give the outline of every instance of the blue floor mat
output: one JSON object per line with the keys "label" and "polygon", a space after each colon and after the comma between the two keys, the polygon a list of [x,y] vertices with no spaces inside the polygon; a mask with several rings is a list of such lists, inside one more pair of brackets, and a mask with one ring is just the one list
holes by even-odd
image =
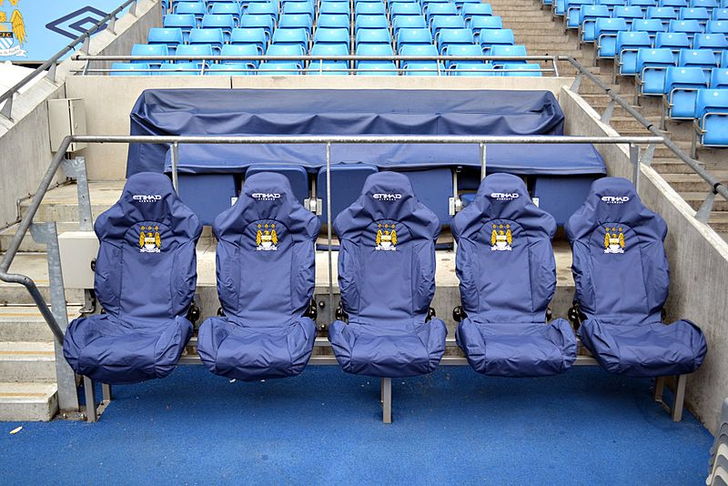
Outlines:
{"label": "blue floor mat", "polygon": [[[611,376],[596,368],[576,368],[561,376],[531,379],[490,378],[478,375],[465,367],[441,368],[430,376],[393,380],[393,425],[382,424],[378,380],[345,374],[335,367],[308,367],[300,377],[252,383],[232,382],[209,374],[202,366],[181,367],[166,379],[114,388],[115,399],[97,424],[59,421],[48,423],[0,423],[0,470],[3,484],[222,484],[448,484],[582,484],[699,485],[706,475],[711,436],[689,413],[677,424],[651,399],[649,380]],[[18,434],[8,435],[18,425],[25,427]]]}

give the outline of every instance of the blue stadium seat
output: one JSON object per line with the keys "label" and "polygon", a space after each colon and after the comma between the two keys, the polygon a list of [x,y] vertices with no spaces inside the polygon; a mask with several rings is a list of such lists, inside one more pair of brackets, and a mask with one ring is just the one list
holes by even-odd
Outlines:
{"label": "blue stadium seat", "polygon": [[204,73],[205,75],[224,76],[241,76],[254,75],[255,73],[254,68],[249,67],[251,63],[228,61],[220,64],[213,64],[206,69]]}
{"label": "blue stadium seat", "polygon": [[490,29],[482,31],[479,40],[485,54],[489,54],[489,50],[496,45],[515,45],[515,39],[512,29]]}
{"label": "blue stadium seat", "polygon": [[279,5],[275,2],[270,2],[268,3],[255,3],[249,4],[245,10],[245,15],[263,15],[271,17],[275,22],[279,17]]}
{"label": "blue stadium seat", "polygon": [[430,27],[433,33],[436,37],[441,30],[446,29],[458,29],[467,28],[464,19],[458,15],[439,15],[431,17]]}
{"label": "blue stadium seat", "polygon": [[498,16],[480,16],[476,17],[473,17],[470,23],[470,27],[473,31],[475,42],[480,43],[483,31],[493,29],[499,30],[503,28],[502,18]]}
{"label": "blue stadium seat", "polygon": [[717,0],[689,0],[689,6],[693,8],[705,8],[709,10],[712,10],[720,7],[720,2]]}
{"label": "blue stadium seat", "polygon": [[295,2],[286,2],[283,4],[282,11],[284,15],[305,15],[309,17],[311,21],[313,21],[315,9],[313,3],[304,1],[302,2],[297,1]]}
{"label": "blue stadium seat", "polygon": [[587,174],[585,175],[571,175],[567,176],[561,175],[538,175],[532,178],[533,196],[539,200],[538,206],[553,216],[558,226],[563,226],[569,218],[581,205],[584,201],[594,180],[600,176]]}
{"label": "blue stadium seat", "polygon": [[291,191],[288,197],[292,197],[301,204],[304,204],[305,199],[310,198],[309,181],[308,173],[305,168],[297,165],[283,164],[255,164],[248,167],[245,173],[245,180],[248,181],[253,176],[260,173],[272,173],[279,174],[285,177],[290,185]]}
{"label": "blue stadium seat", "polygon": [[645,14],[641,8],[637,6],[615,6],[613,13],[614,18],[623,18],[626,22],[628,26],[632,24],[632,20],[644,18]]}
{"label": "blue stadium seat", "polygon": [[[377,76],[395,76],[398,74],[397,67],[393,61],[358,61],[356,75]],[[375,45],[374,43],[369,45]]]}
{"label": "blue stadium seat", "polygon": [[706,24],[706,33],[728,35],[728,20],[716,20],[710,21]]}
{"label": "blue stadium seat", "polygon": [[[224,45],[220,54],[222,56],[256,56],[260,55],[257,46],[250,44],[246,44],[236,45],[231,44],[227,45]],[[255,69],[258,65],[258,61],[254,60],[241,60],[237,61],[220,61],[224,63],[233,63],[246,65],[248,69]]]}
{"label": "blue stadium seat", "polygon": [[282,45],[289,44],[299,46],[305,52],[308,47],[308,30],[300,28],[294,29],[277,29],[273,32],[272,43]]}
{"label": "blue stadium seat", "polygon": [[728,89],[728,69],[721,69],[717,68],[712,70],[710,81],[710,88],[715,89]]}
{"label": "blue stadium seat", "polygon": [[[398,46],[412,44],[426,44],[430,45],[433,44],[433,38],[429,29],[402,29],[397,33],[396,40]],[[361,33],[364,35],[365,31]]]}
{"label": "blue stadium seat", "polygon": [[[483,56],[483,52],[480,46],[473,44],[454,44],[450,46],[446,55],[450,56],[475,57]],[[482,67],[484,61],[464,60],[455,60],[451,61],[447,60],[445,64],[448,69],[454,68],[457,66],[463,67],[467,65],[472,65]]]}
{"label": "blue stadium seat", "polygon": [[640,7],[645,13],[648,8],[657,6],[657,0],[629,0],[628,3],[629,6],[636,6]]}
{"label": "blue stadium seat", "polygon": [[403,74],[407,76],[444,76],[447,72],[443,64],[433,60],[431,61],[402,61],[402,68],[405,70]]}
{"label": "blue stadium seat", "polygon": [[177,2],[174,7],[174,13],[179,14],[194,15],[197,23],[196,26],[199,27],[203,16],[207,13],[207,8],[204,2]]}
{"label": "blue stadium seat", "polygon": [[479,3],[467,3],[462,6],[461,10],[461,14],[466,21],[467,22],[471,22],[475,17],[488,16],[492,16],[493,14],[492,6],[487,3]]}
{"label": "blue stadium seat", "polygon": [[355,15],[384,15],[387,13],[384,3],[373,3],[355,2],[354,9]]}
{"label": "blue stadium seat", "polygon": [[702,49],[684,49],[680,51],[678,59],[678,65],[684,67],[700,67],[705,71],[706,79],[710,79],[710,71],[719,66],[719,62],[715,58],[714,51]]}
{"label": "blue stadium seat", "polygon": [[714,146],[723,147],[728,146],[728,89],[702,89],[697,92],[696,103],[695,117],[698,127],[701,131],[698,139],[701,144],[705,146]]}
{"label": "blue stadium seat", "polygon": [[158,75],[197,75],[201,74],[201,68],[198,63],[190,62],[178,62],[174,63],[170,62],[165,62],[160,65]]}
{"label": "blue stadium seat", "polygon": [[96,297],[106,313],[76,319],[67,327],[63,347],[64,357],[75,372],[105,384],[125,384],[165,377],[173,371],[193,331],[192,323],[185,317],[193,300],[196,284],[196,244],[203,230],[197,217],[177,196],[168,177],[159,173],[141,172],[128,178],[119,201],[97,218],[94,227],[100,246],[94,271]]}
{"label": "blue stadium seat", "polygon": [[617,55],[616,48],[616,41],[617,33],[621,31],[627,31],[628,27],[624,18],[597,18],[595,25],[595,32],[597,55],[598,58],[613,58]]}
{"label": "blue stadium seat", "polygon": [[647,32],[651,39],[654,39],[659,32],[664,32],[667,30],[667,26],[658,19],[634,19],[632,26],[632,30],[638,32]]}
{"label": "blue stadium seat", "polygon": [[[527,51],[525,46],[521,45],[495,45],[489,51],[488,55],[493,56],[527,56]],[[494,60],[493,64],[497,67],[503,64],[527,64],[529,61],[521,60],[517,60],[500,61]]]}
{"label": "blue stadium seat", "polygon": [[436,3],[427,5],[423,9],[428,23],[430,23],[435,16],[457,16],[461,18],[457,9],[456,5],[452,3]]}
{"label": "blue stadium seat", "polygon": [[713,51],[716,59],[716,63],[720,63],[720,56],[722,52],[728,48],[728,41],[724,34],[701,34],[695,34],[692,45],[693,49],[707,49]]}
{"label": "blue stadium seat", "polygon": [[[532,203],[524,182],[516,176],[508,174],[493,174],[484,179],[473,202],[455,216],[452,226],[453,235],[458,243],[456,264],[463,310],[466,317],[458,326],[456,334],[457,342],[475,371],[486,375],[518,377],[554,375],[568,370],[576,360],[577,342],[569,323],[562,318],[546,323],[547,309],[556,289],[556,268],[551,240],[556,232],[556,224],[553,217]],[[529,285],[535,277],[540,285]]]}
{"label": "blue stadium seat", "polygon": [[194,15],[190,14],[169,14],[163,17],[163,28],[179,28],[182,32],[184,41],[187,41],[190,30],[197,26],[197,22]]}
{"label": "blue stadium seat", "polygon": [[320,4],[319,11],[320,17],[326,15],[343,15],[349,17],[350,13],[349,2],[332,2],[324,1]]}
{"label": "blue stadium seat", "polygon": [[677,61],[678,54],[681,49],[690,49],[690,40],[686,33],[680,33],[667,32],[663,33],[658,33],[655,39],[655,48],[668,48],[672,50]]}
{"label": "blue stadium seat", "polygon": [[[133,56],[168,56],[170,52],[166,44],[136,44],[132,47],[131,54]],[[131,63],[137,63],[146,64],[150,66],[158,68],[162,61],[138,60],[132,60]]]}
{"label": "blue stadium seat", "polygon": [[[668,294],[669,278],[668,264],[663,244],[667,231],[667,226],[661,217],[644,206],[630,181],[620,178],[606,177],[595,181],[585,203],[569,220],[565,228],[573,253],[572,269],[575,277],[576,288],[575,299],[583,317],[579,332],[583,344],[604,368],[611,373],[647,377],[677,375],[693,372],[701,365],[707,350],[705,338],[699,328],[691,322],[683,320],[667,325],[662,324],[661,312]],[[619,281],[620,285],[610,285],[611,281]]]}
{"label": "blue stadium seat", "polygon": [[391,43],[392,39],[388,29],[361,29],[355,33],[355,39],[356,45],[364,43],[371,43],[375,44],[382,43]]}
{"label": "blue stadium seat", "polygon": [[[216,15],[227,15],[232,17],[235,25],[238,25],[240,20],[241,12],[239,5],[232,3],[216,3],[211,7],[210,13]],[[199,20],[202,21],[201,17]]]}
{"label": "blue stadium seat", "polygon": [[[429,307],[435,291],[435,241],[440,230],[440,224],[435,214],[417,200],[407,176],[393,172],[382,172],[368,177],[360,197],[336,218],[334,228],[341,242],[339,261],[339,283],[343,311],[348,317],[347,322],[338,319],[329,326],[329,336],[334,353],[343,370],[349,373],[380,377],[402,377],[426,374],[435,370],[445,350],[446,327],[442,321],[434,317],[428,320]],[[416,281],[408,277],[412,274],[420,276]]]}
{"label": "blue stadium seat", "polygon": [[435,45],[430,44],[404,44],[398,48],[398,53],[403,56],[438,56],[439,53]]}
{"label": "blue stadium seat", "polygon": [[[332,221],[341,212],[357,199],[368,176],[377,172],[377,167],[368,164],[358,163],[331,164],[331,171]],[[326,222],[328,209],[328,203],[326,197],[326,168],[322,167],[317,173],[316,184],[316,188],[317,198],[322,199],[322,220]],[[338,191],[333,188],[340,188]]]}
{"label": "blue stadium seat", "polygon": [[262,55],[267,45],[269,39],[264,28],[240,28],[238,29],[234,29],[231,35],[230,44],[235,45],[252,45],[256,47],[260,55]]}
{"label": "blue stadium seat", "polygon": [[[198,351],[203,364],[214,374],[245,381],[295,376],[302,372],[312,353],[316,332],[315,322],[306,314],[315,288],[315,255],[314,244],[320,229],[319,219],[297,202],[286,176],[264,171],[246,178],[241,195],[236,204],[216,218],[213,230],[218,241],[217,258],[218,294],[225,317],[209,317],[199,329]],[[270,285],[270,282],[285,282],[291,285]]]}
{"label": "blue stadium seat", "polygon": [[[728,8],[717,8],[712,11],[711,19],[715,21],[723,21],[728,20]],[[707,30],[705,31],[709,32],[711,31]]]}
{"label": "blue stadium seat", "polygon": [[581,24],[580,20],[581,18],[581,9],[585,6],[594,4],[594,0],[568,0],[566,7],[565,15],[566,29],[577,29]]}
{"label": "blue stadium seat", "polygon": [[[283,56],[287,57],[298,56],[304,56],[305,50],[301,45],[295,44],[270,44],[266,51],[266,56]],[[279,71],[284,71],[286,75],[290,75],[295,72],[298,74],[294,69],[303,69],[304,65],[303,60],[275,60],[263,62],[260,66],[260,69],[273,69]],[[284,74],[283,72],[274,74]]]}
{"label": "blue stadium seat", "polygon": [[111,72],[109,72],[109,76],[146,76],[155,74],[157,73],[150,70],[154,69],[150,64],[142,62],[115,62],[111,64]]}
{"label": "blue stadium seat", "polygon": [[307,14],[290,14],[290,13],[281,16],[278,23],[278,28],[302,28],[306,29],[310,32],[312,29],[313,22],[311,17]]}
{"label": "blue stadium seat", "polygon": [[[344,76],[349,75],[349,66],[347,61],[341,61],[326,60],[322,61],[311,61],[306,70],[306,75],[335,75]],[[329,45],[333,47],[338,45]]]}
{"label": "blue stadium seat", "polygon": [[210,44],[215,52],[219,52],[225,42],[225,38],[222,30],[214,28],[198,28],[190,30],[188,41],[189,44]]}
{"label": "blue stadium seat", "polygon": [[178,46],[176,53],[177,56],[205,56],[208,58],[203,61],[192,61],[200,68],[203,66],[208,67],[214,60],[213,46],[209,44],[194,44],[192,45],[182,45]]}
{"label": "blue stadium seat", "polygon": [[216,4],[234,4],[238,5],[241,3],[236,0],[205,0],[206,6],[207,4],[208,12],[212,10]]}
{"label": "blue stadium seat", "polygon": [[667,108],[667,117],[671,119],[692,119],[695,112],[695,103],[698,90],[708,88],[704,73],[701,68],[693,67],[668,67],[665,76],[665,85],[664,89]]}
{"label": "blue stadium seat", "polygon": [[[392,46],[389,44],[361,44],[356,47],[355,55],[360,56],[393,56],[394,52]],[[382,61],[355,61],[355,68],[363,68],[366,66],[372,66],[372,63],[379,63]]]}
{"label": "blue stadium seat", "polygon": [[450,206],[450,200],[453,196],[453,179],[451,169],[442,167],[438,168],[433,168],[417,170],[409,170],[400,172],[408,177],[412,186],[414,194],[418,201],[434,212],[442,225],[449,225],[451,221],[451,217],[449,212]]}
{"label": "blue stadium seat", "polygon": [[229,42],[232,31],[236,26],[232,15],[228,15],[206,14],[203,18],[201,27],[207,29],[219,29],[223,32],[225,41]]}
{"label": "blue stadium seat", "polygon": [[395,37],[402,28],[427,28],[427,23],[424,17],[420,15],[421,16],[399,16],[394,18],[392,23],[393,31]]}
{"label": "blue stadium seat", "polygon": [[728,50],[722,52],[721,57],[720,63],[720,67],[723,67],[728,68]]}
{"label": "blue stadium seat", "polygon": [[334,28],[339,29],[346,29],[348,32],[349,26],[349,19],[348,15],[340,14],[323,14],[319,16],[317,23],[317,30],[320,29]]}
{"label": "blue stadium seat", "polygon": [[500,76],[501,74],[496,71],[492,63],[486,62],[464,62],[460,61],[459,63],[453,63],[451,68],[447,71],[450,76]]}
{"label": "blue stadium seat", "polygon": [[147,41],[148,44],[162,44],[167,46],[169,54],[173,55],[176,50],[176,47],[184,42],[182,30],[178,28],[162,28],[154,27],[149,30]]}
{"label": "blue stadium seat", "polygon": [[670,20],[678,19],[678,13],[674,8],[670,7],[648,7],[646,14],[646,19],[655,19],[660,20],[663,25],[667,28]]}
{"label": "blue stadium seat", "polygon": [[585,43],[591,43],[596,40],[595,33],[595,23],[598,18],[610,18],[610,12],[608,7],[604,5],[586,5],[581,8],[580,15],[581,32],[580,37],[581,41]]}
{"label": "blue stadium seat", "polygon": [[647,32],[642,32],[625,31],[618,32],[615,46],[617,54],[616,59],[618,66],[618,73],[622,76],[633,76],[638,72],[636,64],[637,52],[639,48],[648,48],[652,47],[652,40]]}
{"label": "blue stadium seat", "polygon": [[706,8],[685,8],[679,10],[679,20],[695,20],[702,25],[704,25],[711,19],[711,15]]}
{"label": "blue stadium seat", "polygon": [[239,25],[241,30],[248,29],[264,29],[266,36],[269,39],[274,28],[274,21],[272,17],[267,15],[262,15],[242,14]]}
{"label": "blue stadium seat", "polygon": [[444,55],[448,54],[448,47],[454,45],[463,44],[467,45],[470,44],[474,44],[474,40],[472,32],[470,29],[445,29],[439,33],[439,35],[436,40],[437,46],[440,53]]}
{"label": "blue stadium seat", "polygon": [[[360,15],[355,18],[355,33],[363,29],[365,30],[374,29],[389,29],[389,21],[385,15]],[[402,16],[397,18],[403,18]]]}
{"label": "blue stadium seat", "polygon": [[667,68],[675,65],[675,61],[674,56],[671,50],[666,48],[656,49],[651,49],[639,49],[636,58],[636,72],[638,76],[638,84],[639,94],[644,95],[655,95],[660,96],[664,93],[665,85],[665,73]]}
{"label": "blue stadium seat", "polygon": [[612,13],[616,6],[621,6],[625,5],[625,1],[623,0],[597,0],[596,3],[598,5],[604,5],[608,7]]}
{"label": "blue stadium seat", "polygon": [[418,16],[422,15],[422,11],[419,5],[415,3],[394,3],[389,7],[390,14],[393,19],[399,16]]}
{"label": "blue stadium seat", "polygon": [[659,0],[658,3],[658,7],[662,7],[683,8],[688,7],[688,0]]}
{"label": "blue stadium seat", "polygon": [[502,76],[517,76],[538,77],[542,77],[541,67],[539,64],[522,62],[505,62],[494,61],[495,68],[503,71]]}
{"label": "blue stadium seat", "polygon": [[265,61],[260,64],[258,73],[259,75],[276,76],[291,76],[303,74],[303,61],[273,60],[270,61]]}
{"label": "blue stadium seat", "polygon": [[[314,43],[310,51],[310,55],[315,56],[345,56],[349,55],[349,49],[347,45],[342,43]],[[318,63],[318,61],[312,61],[312,63]]]}
{"label": "blue stadium seat", "polygon": [[691,42],[695,34],[700,33],[704,31],[704,27],[696,20],[673,20],[669,22],[669,31],[676,33],[684,33],[687,35]]}

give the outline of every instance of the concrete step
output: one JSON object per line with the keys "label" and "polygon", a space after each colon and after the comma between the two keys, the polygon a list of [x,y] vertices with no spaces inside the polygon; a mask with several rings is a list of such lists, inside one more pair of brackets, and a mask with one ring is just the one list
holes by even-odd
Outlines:
{"label": "concrete step", "polygon": [[694,172],[692,168],[679,159],[674,157],[666,157],[664,158],[653,158],[651,166],[661,174],[693,174]]}
{"label": "concrete step", "polygon": [[14,382],[6,383],[0,382],[0,421],[50,421],[58,410],[57,393],[57,385],[49,383],[18,383]]}
{"label": "concrete step", "polygon": [[[693,209],[697,211],[704,201],[704,200],[707,195],[707,191],[705,192],[682,192],[681,195],[690,205]],[[714,199],[713,210],[721,214],[724,212],[728,212],[728,201],[719,195]],[[719,219],[723,219],[725,217],[720,215]]]}
{"label": "concrete step", "polygon": [[[35,306],[31,305],[25,306],[10,306],[0,307],[0,342],[34,341],[51,342],[53,339],[53,334]],[[76,306],[69,306],[67,310],[69,321],[80,315],[80,307]]]}
{"label": "concrete step", "polygon": [[[34,219],[35,221],[78,222],[77,188],[75,184],[67,184],[51,190],[45,196]],[[107,209],[119,199],[125,181],[90,182],[89,187],[92,210],[94,218]],[[21,215],[26,215],[31,200],[25,200],[20,203]]]}
{"label": "concrete step", "polygon": [[728,232],[728,211],[713,211],[710,216],[708,221],[710,226],[717,232],[722,233]]}
{"label": "concrete step", "polygon": [[[46,254],[40,253],[19,253],[14,259],[9,271],[12,273],[19,273],[31,277],[48,303],[50,303],[48,273]],[[33,300],[24,286],[0,281],[0,306],[4,306],[22,304],[33,304]],[[66,289],[66,301],[72,303],[79,305],[83,302],[83,291],[72,289]]]}
{"label": "concrete step", "polygon": [[13,382],[54,383],[56,379],[54,343],[50,342],[0,342],[0,382]]}
{"label": "concrete step", "polygon": [[[666,174],[662,177],[677,191],[681,193],[686,192],[700,192],[707,191],[709,188],[708,184],[699,176],[696,174]],[[711,171],[711,173],[722,181],[727,179],[725,171]]]}
{"label": "concrete step", "polygon": [[[28,231],[22,241],[19,251],[24,252],[44,252],[46,249],[46,245],[34,242],[29,231]],[[18,228],[18,223],[0,231],[0,252],[4,252],[7,251],[9,245]],[[59,235],[60,234],[66,231],[79,231],[79,222],[68,222],[62,221],[57,223],[56,227]]]}

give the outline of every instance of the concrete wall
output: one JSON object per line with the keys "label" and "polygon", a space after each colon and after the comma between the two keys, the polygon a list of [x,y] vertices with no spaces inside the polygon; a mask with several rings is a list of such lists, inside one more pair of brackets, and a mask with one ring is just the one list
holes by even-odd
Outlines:
{"label": "concrete wall", "polygon": [[[0,206],[0,228],[10,225],[17,220],[17,200],[29,197],[35,190],[53,155],[51,151],[48,122],[47,100],[67,96],[64,81],[69,78],[72,70],[82,67],[81,63],[68,59],[59,65],[56,84],[43,79],[16,95],[13,105],[13,122],[0,117]],[[150,26],[161,23],[161,9],[156,1],[140,0],[136,18],[126,14],[117,21],[116,31],[117,35],[104,31],[93,38],[91,44],[91,52],[97,54],[114,54],[129,51],[133,43],[143,41]],[[58,176],[57,181],[63,181],[62,176]]]}
{"label": "concrete wall", "polygon": [[[98,76],[74,76],[67,80],[67,96],[84,98],[87,112],[87,125],[89,134],[100,135],[129,135],[129,114],[135,102],[143,90],[157,88],[192,88],[196,87],[217,88],[279,89],[477,89],[516,89],[525,90],[538,89],[552,91],[557,97],[563,84],[570,84],[573,78],[548,78],[526,77],[518,78],[518,86],[513,86],[512,78],[442,77],[342,77],[320,76],[250,76],[232,77],[218,76],[210,77],[188,76],[122,77]],[[89,169],[89,177],[93,180],[117,180],[125,178],[127,146],[120,144],[92,144],[84,151]],[[108,107],[109,93],[113,93],[113,110]]]}
{"label": "concrete wall", "polygon": [[[666,247],[671,268],[671,280],[670,295],[666,308],[669,322],[681,318],[690,319],[699,325],[705,333],[710,348],[707,357],[701,368],[689,378],[687,393],[688,406],[711,432],[715,433],[723,399],[728,397],[728,353],[722,352],[722,348],[728,340],[728,327],[725,320],[728,315],[728,292],[726,288],[728,269],[728,244],[712,229],[694,219],[695,212],[665,180],[653,168],[641,166],[639,193],[644,203],[666,220],[669,230]],[[567,133],[575,135],[616,136],[617,132],[599,121],[599,115],[582,99],[565,88],[559,98],[567,120]],[[632,170],[626,147],[612,145],[599,148],[607,164],[609,174],[631,178]]]}

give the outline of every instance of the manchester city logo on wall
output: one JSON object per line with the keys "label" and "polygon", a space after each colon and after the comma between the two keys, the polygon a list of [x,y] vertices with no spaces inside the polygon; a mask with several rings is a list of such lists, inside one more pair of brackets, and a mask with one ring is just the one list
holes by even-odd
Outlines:
{"label": "manchester city logo on wall", "polygon": [[18,6],[19,0],[4,0],[0,0],[0,57],[7,57],[11,56],[26,57],[26,52],[23,48],[23,44],[26,42],[27,38],[24,20],[21,12]]}

